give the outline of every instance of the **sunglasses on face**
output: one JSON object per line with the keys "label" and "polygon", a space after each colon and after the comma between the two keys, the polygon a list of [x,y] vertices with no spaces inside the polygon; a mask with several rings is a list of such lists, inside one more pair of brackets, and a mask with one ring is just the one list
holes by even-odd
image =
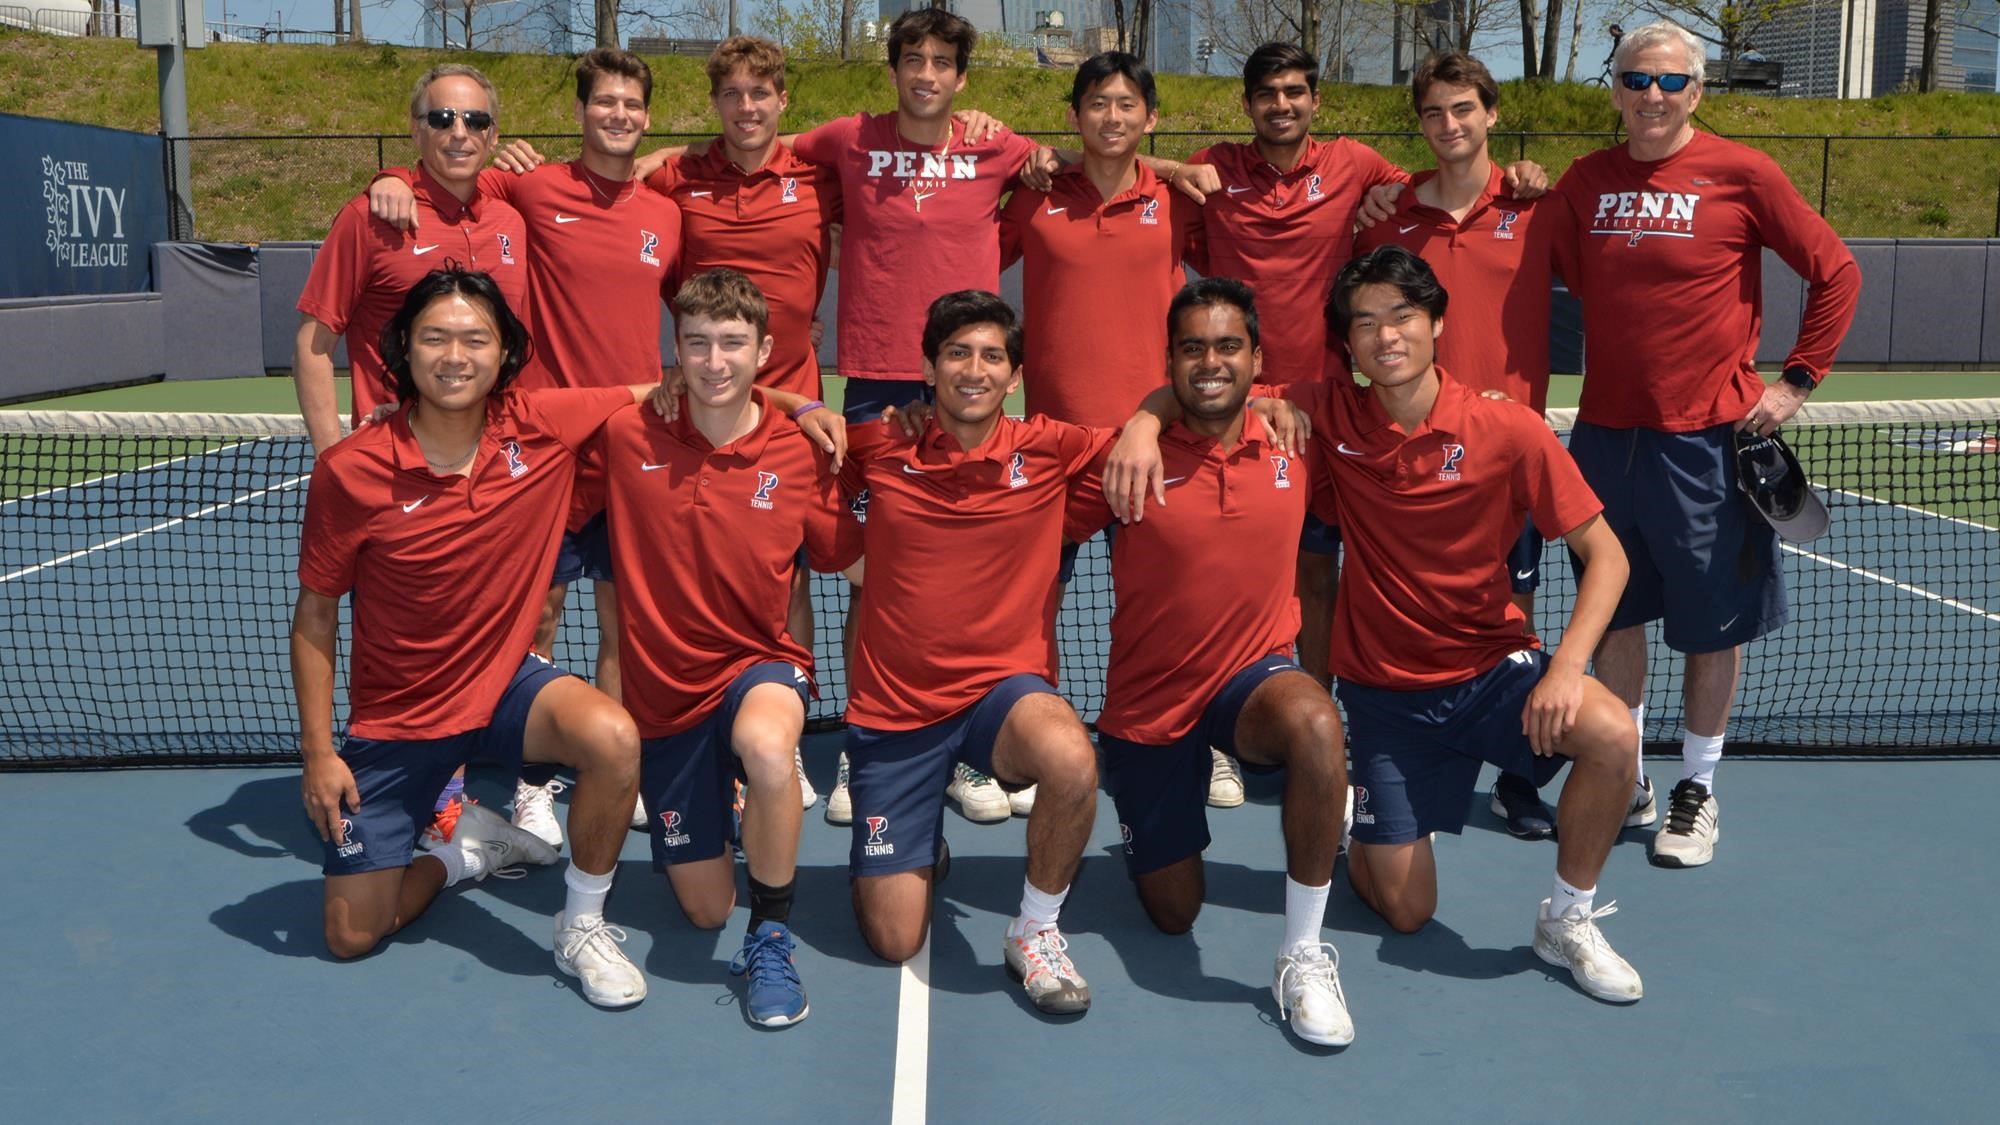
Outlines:
{"label": "sunglasses on face", "polygon": [[457,120],[462,120],[468,130],[475,132],[483,131],[493,126],[494,118],[490,112],[478,110],[462,110],[446,107],[431,109],[421,116],[431,129],[439,131],[449,130]]}
{"label": "sunglasses on face", "polygon": [[1672,94],[1682,92],[1692,80],[1692,76],[1684,73],[1671,73],[1655,75],[1638,71],[1624,71],[1619,76],[1620,83],[1625,89],[1635,92],[1643,92],[1656,81],[1663,93]]}

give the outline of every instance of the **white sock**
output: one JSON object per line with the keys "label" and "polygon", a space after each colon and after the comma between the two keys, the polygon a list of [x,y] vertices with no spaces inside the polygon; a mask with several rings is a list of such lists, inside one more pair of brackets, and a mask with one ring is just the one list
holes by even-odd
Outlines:
{"label": "white sock", "polygon": [[1688,731],[1684,736],[1682,749],[1683,765],[1682,775],[1684,780],[1693,780],[1713,793],[1713,778],[1716,767],[1723,753],[1724,735],[1720,734],[1710,737],[1700,736]]}
{"label": "white sock", "polygon": [[1008,926],[1007,937],[1019,937],[1036,931],[1056,928],[1061,906],[1066,896],[1068,887],[1052,894],[1043,892],[1024,879],[1023,892],[1019,916]]}
{"label": "white sock", "polygon": [[1553,888],[1550,900],[1550,916],[1559,917],[1572,908],[1579,906],[1586,915],[1593,909],[1595,888],[1578,889],[1567,883],[1558,873],[1553,879]]}
{"label": "white sock", "polygon": [[1646,783],[1646,776],[1644,760],[1645,744],[1645,706],[1642,702],[1640,705],[1629,709],[1639,734],[1635,775],[1635,796],[1643,791]]}
{"label": "white sock", "polygon": [[572,860],[565,872],[564,879],[567,890],[563,919],[572,925],[586,916],[601,916],[613,880],[614,872],[595,874],[584,872]]}
{"label": "white sock", "polygon": [[476,880],[484,874],[486,853],[483,848],[474,848],[471,857],[457,843],[446,843],[436,848],[418,853],[416,860],[428,857],[436,860],[443,866],[446,874],[444,887],[450,887],[468,878]]}
{"label": "white sock", "polygon": [[1285,933],[1279,952],[1283,956],[1301,943],[1316,944],[1320,943],[1325,911],[1330,891],[1330,883],[1315,887],[1302,884],[1287,876],[1285,880]]}

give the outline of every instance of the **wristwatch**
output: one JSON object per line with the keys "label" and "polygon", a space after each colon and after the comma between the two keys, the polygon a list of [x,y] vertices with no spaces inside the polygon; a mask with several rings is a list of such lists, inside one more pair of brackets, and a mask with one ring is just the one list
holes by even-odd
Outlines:
{"label": "wristwatch", "polygon": [[1816,388],[1817,382],[1809,369],[1801,365],[1794,365],[1786,368],[1780,376],[1781,381],[1809,392]]}

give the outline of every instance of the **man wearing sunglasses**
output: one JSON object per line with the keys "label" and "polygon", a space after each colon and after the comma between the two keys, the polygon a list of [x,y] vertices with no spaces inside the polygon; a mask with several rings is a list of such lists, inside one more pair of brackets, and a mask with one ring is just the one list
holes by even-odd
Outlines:
{"label": "man wearing sunglasses", "polygon": [[301,412],[317,454],[340,438],[334,381],[333,353],[344,333],[352,377],[352,417],[357,424],[379,405],[396,403],[395,387],[379,351],[379,335],[416,282],[448,261],[491,275],[512,309],[527,308],[526,229],[520,213],[503,201],[481,197],[476,181],[496,134],[497,97],[490,82],[474,67],[447,63],[433,68],[418,81],[410,102],[411,134],[420,158],[411,175],[422,226],[404,231],[370,216],[368,195],[357,195],[340,210],[316,257],[297,308],[303,314],[295,345],[294,376]]}
{"label": "man wearing sunglasses", "polygon": [[[1851,253],[1766,154],[1694,129],[1690,120],[1702,97],[1703,50],[1694,35],[1664,21],[1630,32],[1617,46],[1612,94],[1628,137],[1624,144],[1579,158],[1557,185],[1571,229],[1558,238],[1559,269],[1583,304],[1587,374],[1571,450],[1631,561],[1631,579],[1594,658],[1597,676],[1629,707],[1644,736],[1645,623],[1662,619],[1665,643],[1685,656],[1683,767],[1650,856],[1660,866],[1691,867],[1710,862],[1719,829],[1713,778],[1740,672],[1742,645],[1783,625],[1788,615],[1774,532],[1735,498],[1735,432],[1770,433],[1789,420],[1828,371],[1854,313],[1862,279]],[[1768,246],[1809,284],[1801,324],[1779,380],[1767,387],[1754,367],[1761,319],[1761,263]]]}

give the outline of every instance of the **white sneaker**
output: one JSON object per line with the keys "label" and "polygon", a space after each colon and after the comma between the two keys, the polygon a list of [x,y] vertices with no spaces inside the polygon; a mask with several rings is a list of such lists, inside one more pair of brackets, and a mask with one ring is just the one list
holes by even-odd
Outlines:
{"label": "white sneaker", "polygon": [[1004,950],[1006,966],[1010,974],[1021,981],[1030,1000],[1039,1011],[1051,1014],[1077,1014],[1088,1009],[1090,1002],[1089,987],[1066,954],[1067,942],[1055,926],[1051,926],[1019,937],[1007,936]]}
{"label": "white sneaker", "polygon": [[643,829],[647,827],[649,822],[642,796],[635,796],[635,803],[629,826],[633,829]]}
{"label": "white sneaker", "polygon": [[1022,817],[1032,816],[1036,793],[1036,786],[1031,785],[1023,789],[1008,792],[1008,801],[1012,815]]}
{"label": "white sneaker", "polygon": [[572,925],[560,913],[555,918],[554,958],[562,972],[579,980],[583,997],[595,1006],[617,1009],[634,1005],[646,998],[647,986],[644,976],[618,946],[629,936],[621,928],[607,924],[601,916],[585,915]]}
{"label": "white sneaker", "polygon": [[1715,845],[1719,839],[1719,805],[1715,796],[1704,786],[1690,779],[1683,779],[1670,793],[1668,817],[1655,836],[1649,858],[1654,865],[1681,868],[1704,865],[1712,860]]}
{"label": "white sneaker", "polygon": [[[461,810],[451,843],[463,849],[482,849],[488,854],[484,864],[489,872],[522,864],[545,866],[557,863],[559,856],[557,849],[537,835],[516,827],[498,814],[476,803],[467,801]],[[474,876],[483,879],[485,871]]]}
{"label": "white sneaker", "polygon": [[533,834],[559,851],[565,841],[562,827],[555,815],[553,806],[555,796],[568,788],[561,779],[551,779],[546,785],[536,786],[523,781],[517,781],[511,823],[518,828]]}
{"label": "white sneaker", "polygon": [[1283,1018],[1287,1019],[1294,1033],[1308,1042],[1328,1046],[1346,1046],[1354,1041],[1355,1030],[1337,974],[1338,953],[1331,943],[1302,941],[1275,961],[1272,990]]}
{"label": "white sneaker", "polygon": [[843,826],[851,824],[853,817],[852,803],[849,788],[849,765],[847,755],[843,750],[839,756],[835,788],[828,795],[824,817],[829,824]]}
{"label": "white sneaker", "polygon": [[1208,806],[1218,808],[1234,808],[1244,803],[1245,793],[1241,775],[1236,761],[1229,755],[1211,746],[1212,768],[1207,800]]}
{"label": "white sneaker", "polygon": [[1642,778],[1642,784],[1635,789],[1634,795],[1623,823],[1623,827],[1641,827],[1653,824],[1657,818],[1657,803],[1653,786],[1649,778]]}
{"label": "white sneaker", "polygon": [[802,805],[802,809],[809,810],[818,802],[818,795],[807,776],[802,759],[802,748],[795,747],[795,770],[799,785]]}
{"label": "white sneaker", "polygon": [[1615,1003],[1629,1003],[1641,999],[1643,992],[1642,980],[1636,970],[1610,947],[1597,925],[1597,920],[1616,911],[1615,902],[1589,912],[1575,905],[1558,917],[1550,914],[1551,900],[1543,899],[1538,915],[1533,944],[1535,953],[1548,964],[1569,969],[1579,987],[1596,998]]}
{"label": "white sneaker", "polygon": [[957,801],[966,819],[981,823],[993,823],[1006,820],[1011,817],[1012,811],[1006,792],[990,777],[962,762],[956,764],[946,791],[947,798]]}

